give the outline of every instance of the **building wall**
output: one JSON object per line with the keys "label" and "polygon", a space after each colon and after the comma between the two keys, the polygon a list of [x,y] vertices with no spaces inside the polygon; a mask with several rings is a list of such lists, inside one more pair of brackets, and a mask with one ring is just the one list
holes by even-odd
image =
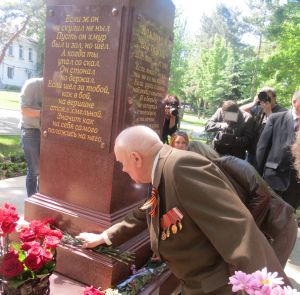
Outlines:
{"label": "building wall", "polygon": [[[37,42],[29,38],[23,37],[19,37],[11,46],[11,48],[7,50],[6,55],[3,61],[0,65],[0,88],[3,88],[11,86],[18,87],[22,87],[25,81],[32,77],[38,77],[37,68]],[[23,52],[23,56],[20,55],[20,46],[22,46]]]}

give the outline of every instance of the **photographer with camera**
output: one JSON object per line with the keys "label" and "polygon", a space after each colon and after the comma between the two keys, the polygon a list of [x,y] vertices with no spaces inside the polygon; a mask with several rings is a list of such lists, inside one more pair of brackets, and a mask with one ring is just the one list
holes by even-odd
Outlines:
{"label": "photographer with camera", "polygon": [[268,119],[272,113],[283,112],[288,110],[276,103],[276,94],[275,89],[265,85],[255,97],[251,103],[241,106],[240,109],[244,111],[248,112],[252,115],[254,123],[253,130],[253,141],[249,150],[247,159],[253,166],[257,168],[256,159],[256,151],[257,143],[263,130]]}
{"label": "photographer with camera", "polygon": [[224,102],[221,108],[217,109],[216,113],[208,120],[205,127],[205,131],[210,132],[217,132],[213,140],[213,147],[219,154],[224,155],[231,155],[245,160],[246,155],[246,151],[249,147],[252,139],[252,135],[253,121],[251,116],[249,113],[241,111],[238,106],[236,102],[232,100],[229,100]]}
{"label": "photographer with camera", "polygon": [[179,125],[179,116],[180,102],[177,96],[167,94],[165,98],[164,98],[162,102],[164,106],[165,112],[165,116],[161,139],[163,143],[168,143],[168,136],[172,136],[174,132],[178,131]]}

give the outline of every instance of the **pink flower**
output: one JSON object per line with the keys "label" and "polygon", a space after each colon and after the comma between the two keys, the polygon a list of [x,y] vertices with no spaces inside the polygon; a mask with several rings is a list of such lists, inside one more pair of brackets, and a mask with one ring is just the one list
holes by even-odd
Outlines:
{"label": "pink flower", "polygon": [[255,288],[255,282],[252,276],[241,271],[235,271],[235,275],[230,277],[229,280],[229,284],[233,285],[232,286],[232,290],[233,292],[237,292],[242,290],[248,292],[248,293],[249,294],[253,294],[249,292]]}
{"label": "pink flower", "polygon": [[272,273],[267,271],[267,269],[266,267],[262,269],[262,270],[254,272],[252,275],[254,279],[255,279],[258,286],[265,290],[268,289],[270,290],[276,286],[281,285],[284,283],[283,280],[283,278],[279,277],[277,277],[278,273],[276,272]]}
{"label": "pink flower", "polygon": [[284,286],[283,289],[284,292],[281,294],[288,295],[295,295],[300,294],[300,292],[299,292],[295,289],[293,289],[289,286]]}
{"label": "pink flower", "polygon": [[253,273],[249,275],[241,271],[236,271],[234,276],[229,277],[229,282],[232,286],[232,292],[244,291],[246,295],[247,294],[252,295],[295,295],[300,294],[297,290],[292,288],[288,286],[280,287],[283,283],[283,278],[277,277],[278,273],[276,272],[272,273],[267,271],[266,267],[261,270]]}
{"label": "pink flower", "polygon": [[279,286],[278,286],[274,287],[274,288],[270,290],[270,295],[283,295],[284,293],[283,289]]}

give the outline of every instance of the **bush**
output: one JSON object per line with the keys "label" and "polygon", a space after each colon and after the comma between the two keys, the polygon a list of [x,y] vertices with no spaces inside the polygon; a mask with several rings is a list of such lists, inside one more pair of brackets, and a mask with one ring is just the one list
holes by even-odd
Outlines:
{"label": "bush", "polygon": [[13,85],[5,85],[4,89],[8,91],[15,91],[13,92],[18,91],[18,93],[21,89],[21,87]]}
{"label": "bush", "polygon": [[26,175],[26,171],[27,167],[25,160],[24,155],[14,155],[14,154],[3,158],[1,159],[0,157],[0,179],[2,179],[19,176]]}

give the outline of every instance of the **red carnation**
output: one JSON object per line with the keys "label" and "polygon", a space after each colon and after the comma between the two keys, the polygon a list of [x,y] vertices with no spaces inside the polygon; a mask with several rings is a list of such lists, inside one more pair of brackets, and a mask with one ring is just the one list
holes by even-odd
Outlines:
{"label": "red carnation", "polygon": [[6,279],[10,279],[15,277],[19,274],[22,273],[23,269],[24,269],[22,263],[18,260],[18,256],[15,255],[11,253],[8,253],[8,254],[4,256],[0,269],[0,272]]}
{"label": "red carnation", "polygon": [[105,295],[105,293],[101,291],[100,290],[95,288],[92,286],[88,287],[86,287],[84,291],[84,295]]}
{"label": "red carnation", "polygon": [[25,258],[24,262],[25,264],[30,270],[35,271],[39,270],[45,263],[41,256],[35,256],[34,254],[30,254]]}
{"label": "red carnation", "polygon": [[3,221],[0,226],[0,233],[3,235],[12,233],[15,229],[17,224],[14,222],[10,222],[9,220],[7,221]]}
{"label": "red carnation", "polygon": [[9,234],[14,231],[15,228],[17,224],[16,223],[19,219],[19,217],[16,211],[16,207],[11,205],[7,203],[5,203],[0,209],[0,235],[4,235]]}
{"label": "red carnation", "polygon": [[38,237],[40,238],[44,237],[48,235],[50,235],[51,231],[52,231],[49,227],[45,226],[40,228],[39,228],[37,232]]}
{"label": "red carnation", "polygon": [[22,250],[27,251],[31,248],[35,246],[40,246],[40,243],[36,241],[32,241],[28,242],[24,242],[21,247]]}
{"label": "red carnation", "polygon": [[24,229],[24,231],[23,229],[19,235],[19,239],[24,242],[30,242],[35,240],[36,238],[36,234],[32,231],[29,229]]}
{"label": "red carnation", "polygon": [[53,249],[57,247],[57,246],[60,242],[61,239],[55,236],[46,236],[44,240],[45,247]]}
{"label": "red carnation", "polygon": [[33,246],[28,250],[28,254],[32,254],[36,256],[43,256],[44,254],[44,250],[45,252],[44,248],[39,245],[35,245]]}
{"label": "red carnation", "polygon": [[42,258],[45,263],[46,263],[52,260],[53,259],[53,255],[51,251],[47,250],[45,250]]}
{"label": "red carnation", "polygon": [[55,219],[51,218],[46,218],[43,222],[45,225],[54,226],[56,222]]}
{"label": "red carnation", "polygon": [[55,236],[59,238],[60,239],[62,239],[63,235],[63,233],[59,230],[52,230],[47,234],[50,236]]}
{"label": "red carnation", "polygon": [[43,222],[39,220],[32,220],[29,225],[29,227],[39,238],[40,234],[39,234],[42,229],[46,227],[45,226]]}

